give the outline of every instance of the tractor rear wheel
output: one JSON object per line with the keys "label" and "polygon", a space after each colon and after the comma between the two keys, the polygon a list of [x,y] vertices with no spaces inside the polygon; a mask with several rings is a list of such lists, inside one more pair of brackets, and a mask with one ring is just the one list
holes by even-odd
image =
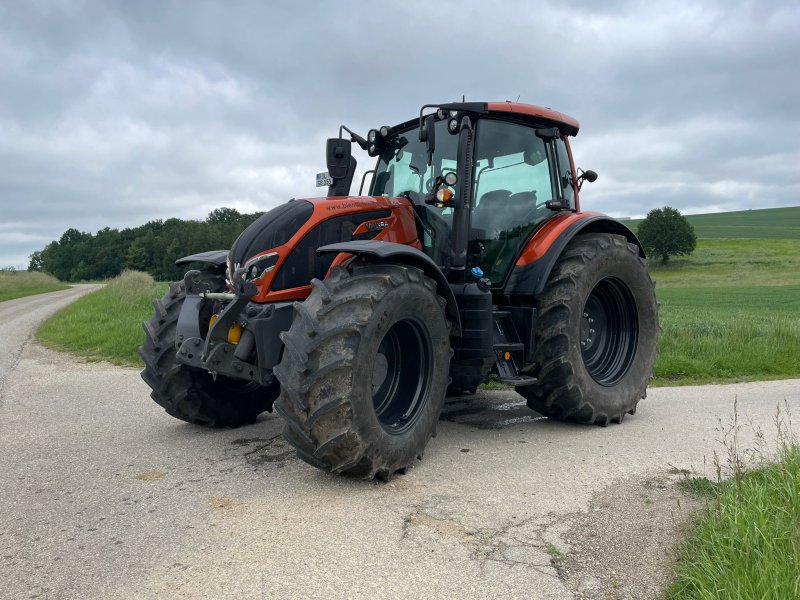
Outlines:
{"label": "tractor rear wheel", "polygon": [[285,346],[281,363],[274,369],[282,389],[275,408],[284,419],[284,438],[295,447],[300,458],[321,469],[367,479],[388,478],[411,467],[435,432],[449,380],[450,326],[444,312],[445,301],[437,294],[435,282],[413,267],[390,264],[363,265],[334,269],[325,281],[313,280],[313,291],[304,303],[296,303],[293,326],[281,335]]}
{"label": "tractor rear wheel", "polygon": [[154,300],[154,313],[150,321],[143,323],[147,339],[138,351],[145,364],[141,376],[151,388],[151,397],[171,416],[190,423],[215,427],[236,427],[255,422],[259,414],[270,410],[279,392],[277,381],[268,387],[220,376],[215,379],[208,372],[177,362],[175,342],[177,321],[185,298],[184,282],[171,282],[169,290],[161,300]]}
{"label": "tractor rear wheel", "polygon": [[648,274],[646,260],[639,255],[638,247],[622,236],[596,233],[580,235],[568,244],[552,271],[544,290],[537,299],[536,347],[532,372],[539,378],[539,385],[516,388],[532,409],[553,419],[607,425],[609,421],[621,423],[625,415],[634,413],[638,402],[646,396],[646,388],[653,374],[659,332],[658,309],[653,281]]}

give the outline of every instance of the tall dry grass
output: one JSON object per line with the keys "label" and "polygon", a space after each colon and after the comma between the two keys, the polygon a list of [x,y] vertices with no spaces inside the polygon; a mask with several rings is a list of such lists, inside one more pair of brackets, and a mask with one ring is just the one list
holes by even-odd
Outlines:
{"label": "tall dry grass", "polygon": [[64,289],[67,287],[54,277],[44,273],[32,271],[33,272],[23,271],[0,270],[0,301],[3,301],[36,294]]}

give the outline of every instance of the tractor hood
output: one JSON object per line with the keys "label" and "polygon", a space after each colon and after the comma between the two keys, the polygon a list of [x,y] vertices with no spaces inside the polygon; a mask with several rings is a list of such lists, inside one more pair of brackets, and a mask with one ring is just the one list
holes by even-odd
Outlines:
{"label": "tractor hood", "polygon": [[246,261],[261,252],[286,244],[312,216],[315,207],[307,200],[292,200],[269,211],[257,219],[241,233],[230,249],[229,256],[232,266],[236,269],[244,265]]}
{"label": "tractor hood", "polygon": [[256,284],[260,291],[252,299],[258,302],[277,301],[301,299],[308,295],[312,278],[323,279],[337,256],[329,254],[317,257],[316,248],[340,242],[375,239],[419,246],[413,207],[407,199],[369,196],[363,197],[343,196],[292,200],[265,213],[244,230],[232,246],[228,254],[228,279],[231,285],[238,276]]}

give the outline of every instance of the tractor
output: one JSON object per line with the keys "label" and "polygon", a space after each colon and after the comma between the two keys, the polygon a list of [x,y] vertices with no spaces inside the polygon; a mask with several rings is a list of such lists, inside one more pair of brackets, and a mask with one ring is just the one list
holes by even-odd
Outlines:
{"label": "tractor", "polygon": [[[653,374],[659,330],[657,303],[642,244],[623,223],[600,213],[580,211],[579,194],[583,183],[595,181],[597,173],[575,168],[569,141],[580,130],[577,120],[551,109],[519,102],[459,102],[422,106],[419,116],[400,124],[372,129],[365,138],[341,125],[338,137],[327,140],[327,172],[316,177],[328,189],[326,197],[290,200],[258,217],[227,250],[203,252],[175,261],[189,270],[155,306],[140,353],[146,365],[142,375],[154,400],[175,418],[212,427],[234,427],[254,422],[261,413],[275,409],[283,420],[283,435],[301,459],[318,468],[360,478],[387,478],[406,471],[419,459],[436,428],[446,397],[472,393],[492,377],[514,388],[535,412],[553,419],[607,426],[635,412]],[[354,143],[378,162],[361,180],[372,174],[367,195],[349,195],[355,171]]]}

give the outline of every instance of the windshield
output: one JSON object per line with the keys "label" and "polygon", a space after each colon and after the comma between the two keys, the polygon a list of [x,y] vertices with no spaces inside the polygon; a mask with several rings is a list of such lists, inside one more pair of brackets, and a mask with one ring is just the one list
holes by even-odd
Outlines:
{"label": "windshield", "polygon": [[[449,244],[453,209],[449,207],[440,209],[422,204],[423,197],[431,191],[436,177],[441,176],[448,172],[456,172],[457,161],[458,135],[448,134],[446,121],[435,122],[435,152],[429,166],[425,142],[419,140],[419,129],[415,128],[398,134],[391,138],[389,145],[379,159],[373,182],[372,195],[396,197],[404,195],[413,202],[420,218],[423,231],[423,250],[441,266],[446,266],[449,250]],[[457,195],[459,183],[454,191]]]}

